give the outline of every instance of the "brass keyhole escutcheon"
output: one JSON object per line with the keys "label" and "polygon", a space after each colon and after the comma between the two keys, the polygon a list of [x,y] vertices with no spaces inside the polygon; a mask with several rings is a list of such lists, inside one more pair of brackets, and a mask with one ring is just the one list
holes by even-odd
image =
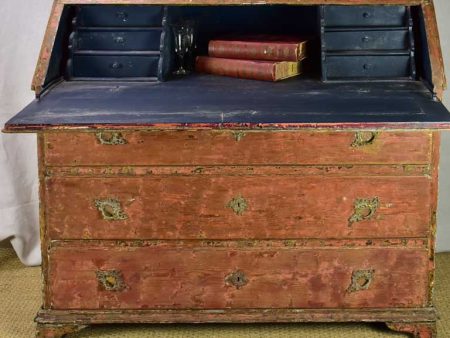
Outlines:
{"label": "brass keyhole escutcheon", "polygon": [[101,200],[99,199],[95,200],[94,203],[96,207],[100,212],[104,220],[115,221],[128,219],[128,217],[122,209],[120,201],[116,199],[107,199]]}
{"label": "brass keyhole escutcheon", "polygon": [[354,139],[351,145],[354,148],[367,146],[373,144],[377,138],[379,134],[378,132],[370,131],[359,131],[361,132],[356,132],[355,135]]}
{"label": "brass keyhole escutcheon", "polygon": [[225,281],[229,284],[233,285],[237,289],[239,289],[244,286],[248,283],[248,280],[245,274],[240,270],[238,270],[228,275],[225,279]]}
{"label": "brass keyhole escutcheon", "polygon": [[348,292],[355,292],[365,290],[367,290],[370,286],[373,281],[375,270],[357,270],[352,273],[351,283],[348,289]]}
{"label": "brass keyhole escutcheon", "polygon": [[96,276],[99,283],[102,288],[107,291],[120,291],[124,289],[125,289],[125,284],[123,280],[123,277],[121,272],[116,270],[112,270],[106,271],[101,270],[96,272]]}
{"label": "brass keyhole escutcheon", "polygon": [[98,132],[97,134],[96,132],[96,137],[99,143],[103,145],[123,145],[128,143],[121,133],[117,132]]}
{"label": "brass keyhole escutcheon", "polygon": [[375,215],[379,207],[379,200],[377,196],[373,198],[363,199],[356,199],[354,203],[354,213],[349,217],[348,222],[349,227],[354,223],[372,219]]}
{"label": "brass keyhole escutcheon", "polygon": [[227,204],[227,207],[232,209],[236,215],[241,216],[247,210],[248,206],[247,201],[241,196],[239,195],[235,197]]}

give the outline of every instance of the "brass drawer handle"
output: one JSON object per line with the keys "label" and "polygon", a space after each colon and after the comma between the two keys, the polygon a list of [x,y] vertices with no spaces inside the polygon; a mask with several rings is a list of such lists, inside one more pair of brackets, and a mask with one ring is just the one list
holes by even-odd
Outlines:
{"label": "brass drawer handle", "polygon": [[102,288],[107,291],[121,291],[125,289],[126,287],[124,282],[123,277],[121,272],[116,270],[110,270],[106,271],[102,270],[100,270],[96,272],[96,276],[99,283]]}
{"label": "brass drawer handle", "polygon": [[240,270],[238,270],[228,275],[225,279],[226,283],[230,284],[238,289],[239,289],[244,286],[248,283],[248,280],[245,274]]}
{"label": "brass drawer handle", "polygon": [[241,216],[247,210],[248,206],[247,201],[240,195],[239,195],[235,197],[227,204],[227,207],[233,210],[236,215]]}
{"label": "brass drawer handle", "polygon": [[354,203],[354,213],[349,217],[348,221],[350,226],[354,223],[363,221],[371,219],[374,217],[379,206],[379,200],[377,196],[373,198],[365,199],[356,199]]}
{"label": "brass drawer handle", "polygon": [[378,136],[379,132],[367,131],[363,131],[359,132],[356,132],[355,135],[354,139],[351,145],[353,147],[360,147],[367,146],[373,144]]}
{"label": "brass drawer handle", "polygon": [[365,290],[367,290],[370,286],[373,281],[375,272],[375,270],[355,270],[357,271],[353,271],[350,285],[347,290],[349,292],[355,292]]}
{"label": "brass drawer handle", "polygon": [[124,212],[122,209],[120,201],[115,199],[105,199],[103,200],[95,200],[95,205],[96,207],[100,212],[104,220],[116,221],[119,220],[124,220],[128,219],[128,217]]}
{"label": "brass drawer handle", "polygon": [[96,135],[97,139],[100,144],[107,145],[123,145],[128,143],[121,133],[117,132],[112,132],[110,133],[106,132],[97,132]]}

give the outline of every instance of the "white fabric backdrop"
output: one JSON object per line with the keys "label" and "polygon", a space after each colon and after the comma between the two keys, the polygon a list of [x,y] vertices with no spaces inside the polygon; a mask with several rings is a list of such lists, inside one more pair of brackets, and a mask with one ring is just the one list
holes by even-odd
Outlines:
{"label": "white fabric backdrop", "polygon": [[[40,264],[40,255],[38,221],[38,199],[37,158],[36,135],[0,134],[0,240],[10,238],[13,246],[23,263],[30,265]],[[30,89],[31,80],[51,7],[52,0],[0,0],[0,12],[2,16],[0,24],[0,129],[5,122],[34,98],[34,94]]]}
{"label": "white fabric backdrop", "polygon": [[[9,239],[23,263],[30,265],[40,264],[38,208],[38,191],[36,141],[36,135],[0,134],[0,240]],[[32,100],[34,96],[29,88],[53,0],[0,0],[0,11],[2,18],[0,25],[0,128],[10,118]],[[450,250],[450,229],[446,226],[450,219],[450,141],[450,133],[443,138],[441,177],[438,247],[439,250]],[[447,68],[450,69],[450,23],[447,18],[450,13],[450,0],[435,0]],[[447,102],[450,97],[447,91]]]}

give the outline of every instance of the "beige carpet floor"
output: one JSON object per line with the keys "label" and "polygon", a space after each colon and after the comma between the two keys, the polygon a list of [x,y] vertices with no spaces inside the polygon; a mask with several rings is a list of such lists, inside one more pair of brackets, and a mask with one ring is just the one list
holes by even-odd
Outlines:
{"label": "beige carpet floor", "polygon": [[[88,328],[69,337],[74,338],[85,338],[89,337],[102,338],[110,337],[125,338],[143,338],[147,337],[162,338],[219,338],[224,337],[241,338],[261,338],[272,337],[289,338],[294,337],[319,338],[346,338],[407,337],[407,335],[392,332],[388,330],[381,324],[303,324],[271,325],[267,324],[259,325],[211,325],[106,325]],[[40,306],[40,268],[31,268],[23,266],[10,248],[0,248],[0,338],[30,338],[34,337],[35,328],[33,319]],[[435,300],[440,316],[438,324],[438,338],[450,338],[450,253],[438,254],[437,261],[437,268]]]}

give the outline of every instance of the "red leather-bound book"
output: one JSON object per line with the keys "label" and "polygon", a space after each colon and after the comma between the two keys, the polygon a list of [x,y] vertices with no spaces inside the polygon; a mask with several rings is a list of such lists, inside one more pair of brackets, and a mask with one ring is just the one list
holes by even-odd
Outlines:
{"label": "red leather-bound book", "polygon": [[269,36],[256,36],[237,39],[218,39],[209,41],[208,52],[209,56],[215,57],[237,59],[259,60],[278,61],[289,61],[294,62],[299,61],[305,57],[305,49],[307,41],[297,38]]}
{"label": "red leather-bound book", "polygon": [[226,76],[247,79],[251,79],[269,81],[276,81],[299,75],[301,72],[301,63],[297,62],[259,61],[230,59],[202,56],[196,57],[196,70],[200,72]]}

